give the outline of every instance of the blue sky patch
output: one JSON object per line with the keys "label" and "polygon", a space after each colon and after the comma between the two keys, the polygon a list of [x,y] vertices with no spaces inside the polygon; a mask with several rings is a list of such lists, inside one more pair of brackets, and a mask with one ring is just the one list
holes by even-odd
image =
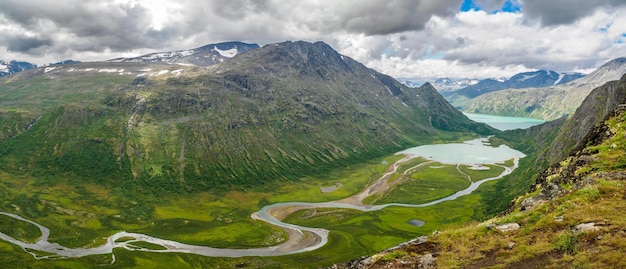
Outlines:
{"label": "blue sky patch", "polygon": [[[503,12],[516,13],[521,12],[521,7],[517,2],[517,1],[512,0],[508,0],[503,3],[503,4],[499,9],[495,10],[486,10],[488,12],[494,13]],[[473,0],[464,0],[459,10],[462,12],[466,12],[472,10],[485,10],[485,9],[479,5]]]}

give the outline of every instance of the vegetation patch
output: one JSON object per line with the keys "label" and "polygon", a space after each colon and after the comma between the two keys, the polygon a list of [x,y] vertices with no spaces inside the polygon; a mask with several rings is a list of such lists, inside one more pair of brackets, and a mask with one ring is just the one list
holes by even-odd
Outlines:
{"label": "vegetation patch", "polygon": [[38,238],[42,236],[42,235],[38,227],[30,223],[19,220],[6,215],[0,214],[0,232],[1,232],[18,240],[25,242],[31,243],[35,243]]}
{"label": "vegetation patch", "polygon": [[142,241],[135,241],[127,243],[128,246],[139,249],[158,250],[164,250],[168,249],[160,245],[148,242]]}

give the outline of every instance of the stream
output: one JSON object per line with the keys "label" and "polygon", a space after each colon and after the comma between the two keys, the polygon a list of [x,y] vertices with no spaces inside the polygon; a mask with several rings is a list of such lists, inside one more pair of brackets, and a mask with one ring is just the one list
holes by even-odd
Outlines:
{"label": "stream", "polygon": [[[105,244],[90,248],[70,248],[48,241],[50,230],[46,227],[18,215],[6,212],[0,212],[0,214],[33,224],[38,227],[42,235],[33,243],[24,242],[0,232],[0,239],[19,246],[38,259],[53,259],[86,256],[100,254],[112,254],[113,248],[122,248],[134,251],[191,253],[206,256],[220,257],[273,256],[293,254],[315,250],[325,245],[328,241],[329,230],[318,228],[305,227],[282,222],[272,213],[283,210],[290,209],[289,214],[301,209],[318,208],[333,208],[354,209],[362,211],[377,211],[391,206],[408,207],[426,207],[452,200],[471,193],[479,187],[482,183],[501,178],[509,174],[518,167],[519,159],[526,156],[504,145],[496,148],[486,145],[486,138],[467,141],[463,143],[432,145],[416,147],[397,153],[406,155],[406,157],[393,164],[393,170],[386,173],[378,180],[363,191],[352,196],[338,201],[316,203],[300,202],[287,202],[268,205],[251,214],[251,218],[269,223],[285,230],[289,236],[287,241],[279,245],[269,247],[249,249],[239,249],[217,248],[182,243],[141,234],[122,231],[109,236]],[[470,186],[449,196],[426,203],[420,204],[410,204],[392,203],[381,205],[364,205],[360,202],[366,197],[382,189],[390,175],[394,173],[401,163],[415,157],[422,157],[428,160],[449,164],[465,165],[488,164],[494,164],[504,168],[503,172],[497,176],[471,182]],[[141,241],[158,245],[164,248],[159,250],[145,248],[132,244]],[[514,159],[514,164],[511,168],[496,163]],[[445,155],[454,157],[452,159],[446,158]]]}

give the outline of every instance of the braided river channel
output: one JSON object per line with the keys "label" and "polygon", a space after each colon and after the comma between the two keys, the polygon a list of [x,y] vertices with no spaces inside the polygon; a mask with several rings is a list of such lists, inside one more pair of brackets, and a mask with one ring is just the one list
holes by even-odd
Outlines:
{"label": "braided river channel", "polygon": [[[426,207],[454,199],[471,193],[483,183],[491,180],[495,180],[507,175],[517,168],[519,159],[525,157],[523,153],[502,145],[495,147],[488,145],[486,137],[460,143],[428,145],[411,148],[397,153],[406,156],[393,164],[381,178],[361,192],[342,200],[317,203],[295,202],[278,203],[266,206],[251,214],[251,218],[269,223],[285,230],[288,235],[288,240],[278,245],[269,247],[248,249],[238,249],[216,248],[188,244],[154,237],[144,234],[121,231],[108,237],[107,242],[100,246],[88,248],[70,248],[48,241],[50,233],[49,229],[35,222],[14,214],[6,212],[0,212],[2,214],[37,226],[42,234],[34,243],[29,243],[18,240],[4,233],[0,233],[0,239],[19,246],[38,259],[50,259],[79,257],[100,254],[110,254],[114,248],[123,248],[134,251],[191,253],[201,255],[218,257],[273,256],[292,254],[315,250],[325,245],[328,241],[329,229],[304,227],[282,222],[280,217],[276,217],[276,212],[285,212],[289,214],[301,209],[322,208],[339,208],[354,209],[364,211],[374,211],[389,207]],[[471,183],[468,187],[449,196],[423,204],[406,204],[394,203],[379,205],[367,205],[362,203],[363,199],[372,194],[383,191],[388,178],[394,173],[401,163],[416,157],[421,157],[429,161],[420,164],[415,167],[439,162],[447,164],[468,165],[494,164],[504,168],[503,172],[497,176],[476,181],[470,179]],[[163,246],[159,250],[140,247],[132,243],[141,241]],[[502,166],[505,161],[513,159],[513,166]]]}

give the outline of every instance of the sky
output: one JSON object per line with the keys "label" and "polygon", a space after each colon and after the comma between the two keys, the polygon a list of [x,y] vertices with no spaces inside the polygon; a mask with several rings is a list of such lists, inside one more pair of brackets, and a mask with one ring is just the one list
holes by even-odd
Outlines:
{"label": "sky", "polygon": [[83,61],[100,61],[120,57],[137,56],[152,52],[188,49],[225,41],[239,41],[263,45],[290,40],[324,41],[341,53],[357,60],[369,67],[398,78],[468,78],[509,77],[520,72],[543,69],[565,72],[590,72],[611,59],[626,56],[626,0],[356,0],[55,0],[0,0],[0,59],[26,61],[40,65],[69,59]]}

